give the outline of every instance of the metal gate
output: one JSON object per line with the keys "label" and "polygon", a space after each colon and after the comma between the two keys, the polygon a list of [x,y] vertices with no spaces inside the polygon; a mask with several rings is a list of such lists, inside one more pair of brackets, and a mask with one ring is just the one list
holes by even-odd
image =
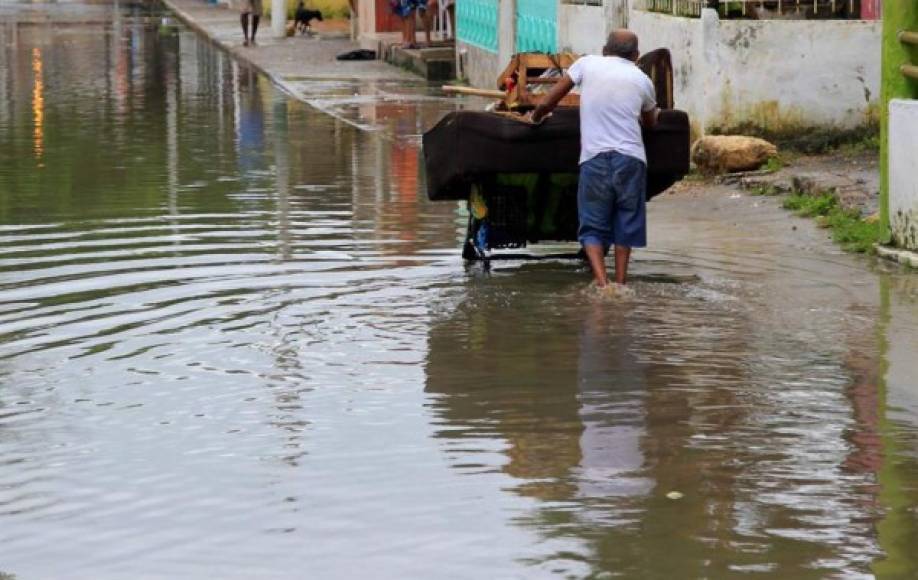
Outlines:
{"label": "metal gate", "polygon": [[558,0],[516,0],[516,52],[540,52],[553,53],[557,52],[557,20]]}

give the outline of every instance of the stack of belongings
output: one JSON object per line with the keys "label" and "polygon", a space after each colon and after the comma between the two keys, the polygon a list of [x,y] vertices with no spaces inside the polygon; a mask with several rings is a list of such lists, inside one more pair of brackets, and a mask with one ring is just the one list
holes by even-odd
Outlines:
{"label": "stack of belongings", "polygon": [[[525,114],[532,110],[576,59],[574,55],[519,54],[497,80],[504,97],[485,111],[459,111],[450,113],[422,137],[428,196],[431,200],[470,200],[469,238],[482,249],[517,247],[544,240],[576,241],[576,195],[580,153],[579,94],[569,93],[553,114],[537,126],[528,121]],[[686,113],[673,109],[672,66],[669,50],[659,49],[643,56],[637,63],[655,84],[658,104],[662,109],[657,126],[643,132],[648,161],[648,200],[664,191],[688,173],[690,153],[689,119]]]}

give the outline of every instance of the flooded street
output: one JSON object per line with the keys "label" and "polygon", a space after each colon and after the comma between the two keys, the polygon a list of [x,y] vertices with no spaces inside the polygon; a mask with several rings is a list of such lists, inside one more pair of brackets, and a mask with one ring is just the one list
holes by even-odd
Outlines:
{"label": "flooded street", "polygon": [[588,271],[576,261],[496,261],[490,275],[462,263],[459,250],[467,216],[459,204],[427,202],[420,163],[420,134],[455,104],[443,98],[374,101],[317,89],[333,116],[288,97],[269,82],[147,4],[0,5],[0,514],[0,571],[19,580],[404,578],[918,578],[918,275],[842,252],[812,222],[788,216],[777,200],[695,188],[650,203],[650,247],[634,255],[634,297],[607,298],[587,291]]}

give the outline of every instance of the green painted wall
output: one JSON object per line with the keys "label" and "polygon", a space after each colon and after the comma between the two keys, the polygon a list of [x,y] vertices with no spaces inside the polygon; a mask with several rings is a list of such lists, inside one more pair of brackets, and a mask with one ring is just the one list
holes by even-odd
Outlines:
{"label": "green painted wall", "polygon": [[457,37],[460,41],[473,45],[490,52],[497,53],[499,48],[499,38],[500,4],[499,0],[462,0],[456,3]]}
{"label": "green painted wall", "polygon": [[888,153],[888,104],[890,99],[899,98],[918,98],[918,81],[909,80],[900,73],[899,66],[908,63],[918,65],[918,49],[900,43],[897,37],[898,32],[902,30],[918,31],[918,3],[913,0],[886,0],[883,6],[882,78],[881,85],[881,150],[880,154],[881,182],[880,214],[885,234],[889,238],[889,182]]}
{"label": "green painted wall", "polygon": [[558,51],[557,43],[558,21],[557,22],[558,4],[557,0],[516,0],[516,52],[529,52],[536,51],[541,52],[554,53]]}

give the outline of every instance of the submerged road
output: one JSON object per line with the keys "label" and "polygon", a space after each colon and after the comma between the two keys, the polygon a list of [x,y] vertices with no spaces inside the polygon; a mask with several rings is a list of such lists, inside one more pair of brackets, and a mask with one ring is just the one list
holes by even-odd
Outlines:
{"label": "submerged road", "polygon": [[918,282],[912,274],[837,250],[821,230],[778,209],[777,200],[695,189],[661,197],[650,205],[651,248],[636,254],[634,297],[611,300],[586,291],[588,275],[577,262],[498,262],[490,276],[461,264],[462,207],[426,201],[418,162],[421,131],[453,104],[366,98],[331,104],[387,127],[368,132],[281,94],[271,83],[143,2],[0,6],[0,491],[0,572],[22,580],[188,578],[735,578],[916,577],[918,569]]}

